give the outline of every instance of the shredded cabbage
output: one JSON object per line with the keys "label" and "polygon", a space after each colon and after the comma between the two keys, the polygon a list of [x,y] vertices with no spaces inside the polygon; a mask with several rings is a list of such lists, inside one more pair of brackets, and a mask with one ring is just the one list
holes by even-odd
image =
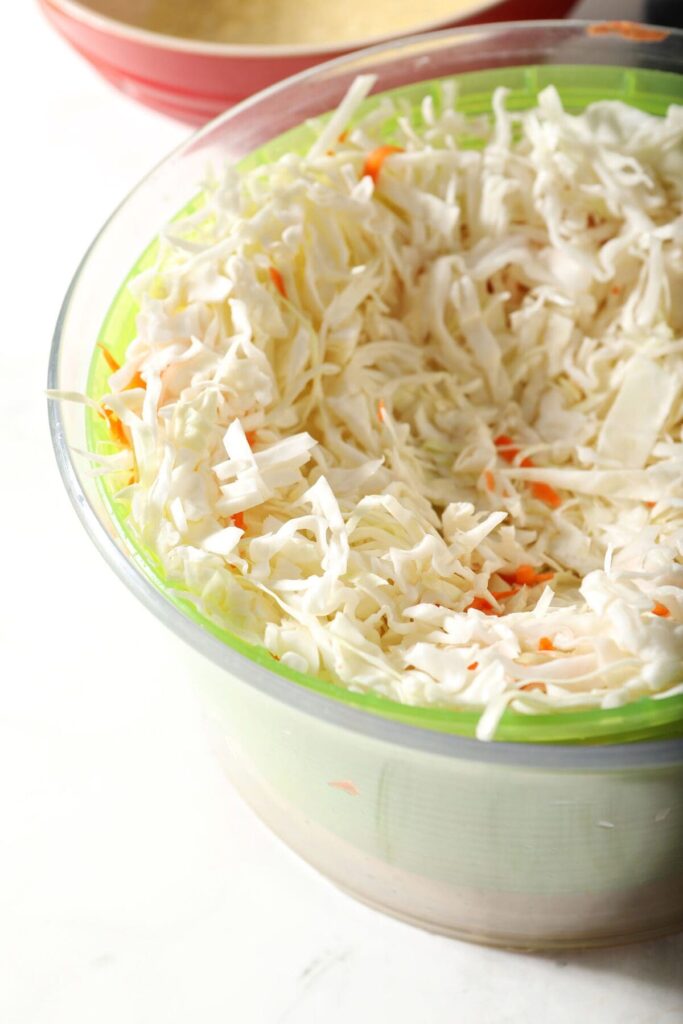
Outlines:
{"label": "shredded cabbage", "polygon": [[[231,169],[208,189],[204,208],[164,232],[158,263],[132,285],[140,307],[136,334],[102,404],[121,419],[133,452],[111,468],[135,468],[126,492],[132,525],[158,555],[169,579],[188,589],[204,614],[268,650],[286,666],[409,704],[481,710],[478,737],[491,739],[506,706],[531,714],[568,708],[615,707],[644,695],[661,697],[680,689],[683,673],[683,359],[683,106],[658,119],[616,102],[596,102],[578,117],[564,111],[554,87],[543,90],[533,111],[508,113],[505,90],[495,92],[493,118],[472,124],[456,111],[450,87],[416,113],[387,98],[348,128],[374,81],[360,77],[307,155],[289,155],[243,174]],[[395,147],[367,171],[391,119]]]}

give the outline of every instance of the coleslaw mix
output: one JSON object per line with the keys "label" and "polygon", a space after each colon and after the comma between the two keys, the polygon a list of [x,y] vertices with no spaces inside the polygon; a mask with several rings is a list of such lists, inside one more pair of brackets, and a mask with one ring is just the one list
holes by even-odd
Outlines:
{"label": "coleslaw mix", "polygon": [[155,264],[131,284],[140,309],[136,335],[121,366],[107,350],[110,393],[93,405],[108,421],[112,441],[94,457],[100,473],[125,474],[129,524],[160,560],[165,578],[183,588],[204,614],[295,669],[408,704],[481,710],[477,736],[491,739],[506,706],[526,712],[617,706],[643,696],[661,698],[683,690],[683,106],[658,119],[615,100],[593,103],[577,116],[565,111],[553,86],[542,90],[535,110],[509,112],[504,88],[494,93],[493,117],[472,121],[456,110],[454,83],[442,82],[439,102],[425,97],[417,128],[409,107],[385,96],[367,114],[357,114],[375,80],[358,77],[309,150],[240,173],[233,168],[208,184],[202,208],[164,230]]}

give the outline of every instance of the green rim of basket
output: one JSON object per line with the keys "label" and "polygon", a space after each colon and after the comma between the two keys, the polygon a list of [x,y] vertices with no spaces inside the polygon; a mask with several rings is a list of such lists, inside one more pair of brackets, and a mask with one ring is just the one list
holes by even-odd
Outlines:
{"label": "green rim of basket", "polygon": [[[565,108],[576,113],[597,100],[620,100],[654,115],[663,116],[671,103],[683,103],[683,75],[645,69],[578,65],[551,65],[527,67],[511,67],[453,75],[451,79],[457,84],[457,108],[471,117],[490,115],[492,92],[502,85],[510,91],[505,105],[511,110],[524,110],[534,105],[539,92],[549,84],[556,86]],[[384,718],[437,732],[473,737],[481,711],[408,706],[372,693],[353,692],[342,685],[289,669],[271,656],[266,649],[250,644],[202,615],[191,601],[164,580],[160,564],[151,551],[144,549],[127,524],[125,505],[115,499],[116,481],[99,478],[101,495],[134,564],[166,599],[202,629],[257,664],[316,693]],[[683,736],[683,694],[665,698],[643,698],[615,709],[560,710],[547,714],[530,714],[507,708],[496,731],[496,740],[511,742],[584,744],[628,742]],[[153,265],[159,248],[155,239],[136,262],[114,298],[98,338],[119,360],[135,335],[135,321],[138,308],[127,286],[136,275]],[[245,170],[273,161],[289,151],[305,152],[315,137],[314,129],[303,124],[273,139],[242,160],[239,166]],[[398,88],[367,99],[357,116],[363,116],[385,96],[408,102],[415,127],[421,124],[420,104],[427,95],[438,105],[443,78]],[[108,369],[99,349],[94,349],[87,385],[88,394],[96,400],[107,392]],[[88,409],[86,413],[88,449],[94,452],[112,447],[104,422]],[[201,207],[204,198],[200,192],[176,216],[178,220]],[[383,136],[390,142],[395,125],[391,118],[383,127]],[[474,136],[462,140],[463,145],[479,145]]]}

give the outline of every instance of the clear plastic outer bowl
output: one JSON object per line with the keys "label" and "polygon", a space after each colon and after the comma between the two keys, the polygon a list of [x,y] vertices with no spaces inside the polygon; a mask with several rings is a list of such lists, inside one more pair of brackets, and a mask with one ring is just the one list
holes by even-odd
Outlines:
{"label": "clear plastic outer bowl", "polygon": [[[632,941],[672,931],[683,925],[683,740],[673,739],[594,746],[496,742],[487,744],[377,713],[344,697],[297,684],[228,645],[174,606],[130,553],[86,464],[70,451],[87,447],[82,407],[54,402],[49,405],[50,428],[61,473],[79,518],[108,563],[139,599],[177,634],[223,669],[196,680],[232,779],[258,814],[286,843],[346,891],[380,909],[430,929],[471,940],[519,948],[550,948]],[[683,35],[672,32],[648,41],[622,38],[623,27],[597,34],[584,23],[561,22],[493,26],[427,36],[379,47],[321,66],[262,93],[205,128],[159,166],[116,211],[88,251],[67,294],[56,329],[49,367],[49,387],[84,391],[94,344],[111,303],[131,266],[163,224],[187,202],[209,163],[238,160],[310,116],[333,109],[357,73],[378,74],[376,92],[446,75],[494,68],[513,77],[524,67],[565,68],[570,65],[595,82],[596,96],[622,82],[626,100],[640,68],[660,71],[682,101]],[[645,69],[641,89],[652,83]]]}

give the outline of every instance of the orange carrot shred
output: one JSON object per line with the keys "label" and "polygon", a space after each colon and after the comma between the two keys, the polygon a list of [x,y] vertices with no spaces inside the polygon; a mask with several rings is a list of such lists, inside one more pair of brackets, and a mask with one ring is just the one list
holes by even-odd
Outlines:
{"label": "orange carrot shred", "polygon": [[[112,373],[116,373],[121,367],[119,363],[107,348],[101,343],[97,343],[97,346],[102,352],[106,362]],[[139,372],[136,372],[126,388],[126,390],[134,388],[146,389],[146,384]]]}
{"label": "orange carrot shred", "polygon": [[501,571],[497,571],[496,575],[500,576],[503,581],[511,585],[515,584],[517,582],[517,578],[516,571],[509,572]]}
{"label": "orange carrot shred", "polygon": [[495,491],[495,478],[493,472],[490,470],[486,470],[484,474],[486,489],[491,492]]}
{"label": "orange carrot shred", "polygon": [[121,445],[127,447],[129,446],[129,441],[122,422],[114,412],[105,408],[103,411],[108,424],[111,435],[114,440]]}
{"label": "orange carrot shred", "polygon": [[502,458],[511,464],[519,453],[519,448],[515,447],[512,438],[506,435],[501,435],[494,439],[494,443],[498,449],[505,449],[498,452]]}
{"label": "orange carrot shred", "polygon": [[530,586],[534,585],[536,577],[536,573],[533,567],[527,564],[522,564],[515,570],[515,582],[521,585],[526,585]]}
{"label": "orange carrot shred", "polygon": [[478,667],[478,661],[473,662],[467,666],[467,670],[473,671],[474,670]]}
{"label": "orange carrot shred", "polygon": [[532,566],[524,564],[520,566],[512,572],[498,571],[497,575],[507,583],[511,585],[516,584],[519,586],[534,586],[547,581],[553,578],[554,572],[537,573]]}
{"label": "orange carrot shred", "polygon": [[531,485],[531,490],[534,497],[538,500],[548,505],[552,508],[557,508],[562,504],[562,500],[557,492],[548,484],[541,482],[533,482]]}
{"label": "orange carrot shred", "polygon": [[270,265],[268,272],[272,282],[283,298],[287,298],[286,288],[281,273],[274,267]]}
{"label": "orange carrot shred", "polygon": [[245,530],[244,513],[242,512],[238,512],[231,515],[232,524],[238,528],[238,529]]}
{"label": "orange carrot shred", "polygon": [[399,153],[405,151],[400,147],[389,145],[383,145],[378,147],[367,155],[364,163],[361,177],[369,176],[376,184],[383,165],[387,157],[395,153]]}
{"label": "orange carrot shred", "polygon": [[348,130],[343,130],[338,136],[338,141],[339,143],[343,143],[347,140],[348,136]]}
{"label": "orange carrot shred", "polygon": [[120,419],[116,418],[113,422],[110,422],[110,428],[112,435],[117,442],[123,446],[129,446],[129,440],[124,427]]}
{"label": "orange carrot shred", "polygon": [[540,638],[538,645],[538,650],[543,652],[550,651],[555,651],[555,647],[550,637],[544,636]]}
{"label": "orange carrot shred", "polygon": [[536,681],[522,685],[519,689],[522,691],[527,692],[531,692],[537,690],[547,695],[547,688],[545,683]]}
{"label": "orange carrot shred", "polygon": [[651,501],[645,501],[644,503],[646,507],[651,508],[655,507],[656,503],[657,502]]}
{"label": "orange carrot shred", "polygon": [[[471,603],[466,607],[465,611],[472,609],[484,612],[486,614],[499,614],[488,599],[479,596],[475,596]],[[518,586],[505,591],[491,591],[491,595],[498,603],[517,594],[519,590]]]}
{"label": "orange carrot shred", "polygon": [[120,364],[118,362],[108,349],[101,342],[97,342],[97,346],[101,351],[107,364],[113,373],[117,372],[120,368]]}
{"label": "orange carrot shred", "polygon": [[[519,454],[519,450],[512,438],[506,434],[502,434],[494,439],[494,443],[498,449],[504,450],[499,453],[501,459],[505,459],[506,462],[513,463]],[[518,464],[524,469],[533,469],[537,464],[527,456]]]}
{"label": "orange carrot shred", "polygon": [[656,601],[651,610],[654,615],[665,618],[670,616],[670,610],[666,606]]}
{"label": "orange carrot shred", "polygon": [[[509,463],[513,463],[516,458],[519,454],[520,449],[515,445],[513,439],[506,435],[501,435],[494,439],[494,444],[500,449],[499,453],[502,458]],[[534,468],[535,464],[530,457],[525,457],[520,463],[521,468]]]}
{"label": "orange carrot shred", "polygon": [[379,399],[377,405],[377,418],[381,425],[385,421],[386,417],[386,407],[384,401],[381,399]]}
{"label": "orange carrot shred", "polygon": [[599,36],[613,34],[631,41],[652,42],[660,42],[668,37],[669,31],[652,28],[625,20],[614,20],[595,23],[588,26],[585,33],[590,36]]}
{"label": "orange carrot shred", "polygon": [[334,780],[327,782],[329,786],[345,792],[351,796],[355,796],[359,795],[359,791],[356,785],[351,780]]}
{"label": "orange carrot shred", "polygon": [[248,443],[251,448],[253,448],[256,440],[256,431],[245,431],[245,436]]}
{"label": "orange carrot shred", "polygon": [[[562,499],[555,489],[543,482],[529,482],[529,486],[534,497],[553,508],[558,508],[562,503]],[[500,435],[494,439],[494,443],[499,450],[500,457],[512,464],[519,454],[520,449],[514,445],[513,439],[506,435]],[[519,464],[521,468],[534,468],[536,463],[529,457],[524,457]]]}

